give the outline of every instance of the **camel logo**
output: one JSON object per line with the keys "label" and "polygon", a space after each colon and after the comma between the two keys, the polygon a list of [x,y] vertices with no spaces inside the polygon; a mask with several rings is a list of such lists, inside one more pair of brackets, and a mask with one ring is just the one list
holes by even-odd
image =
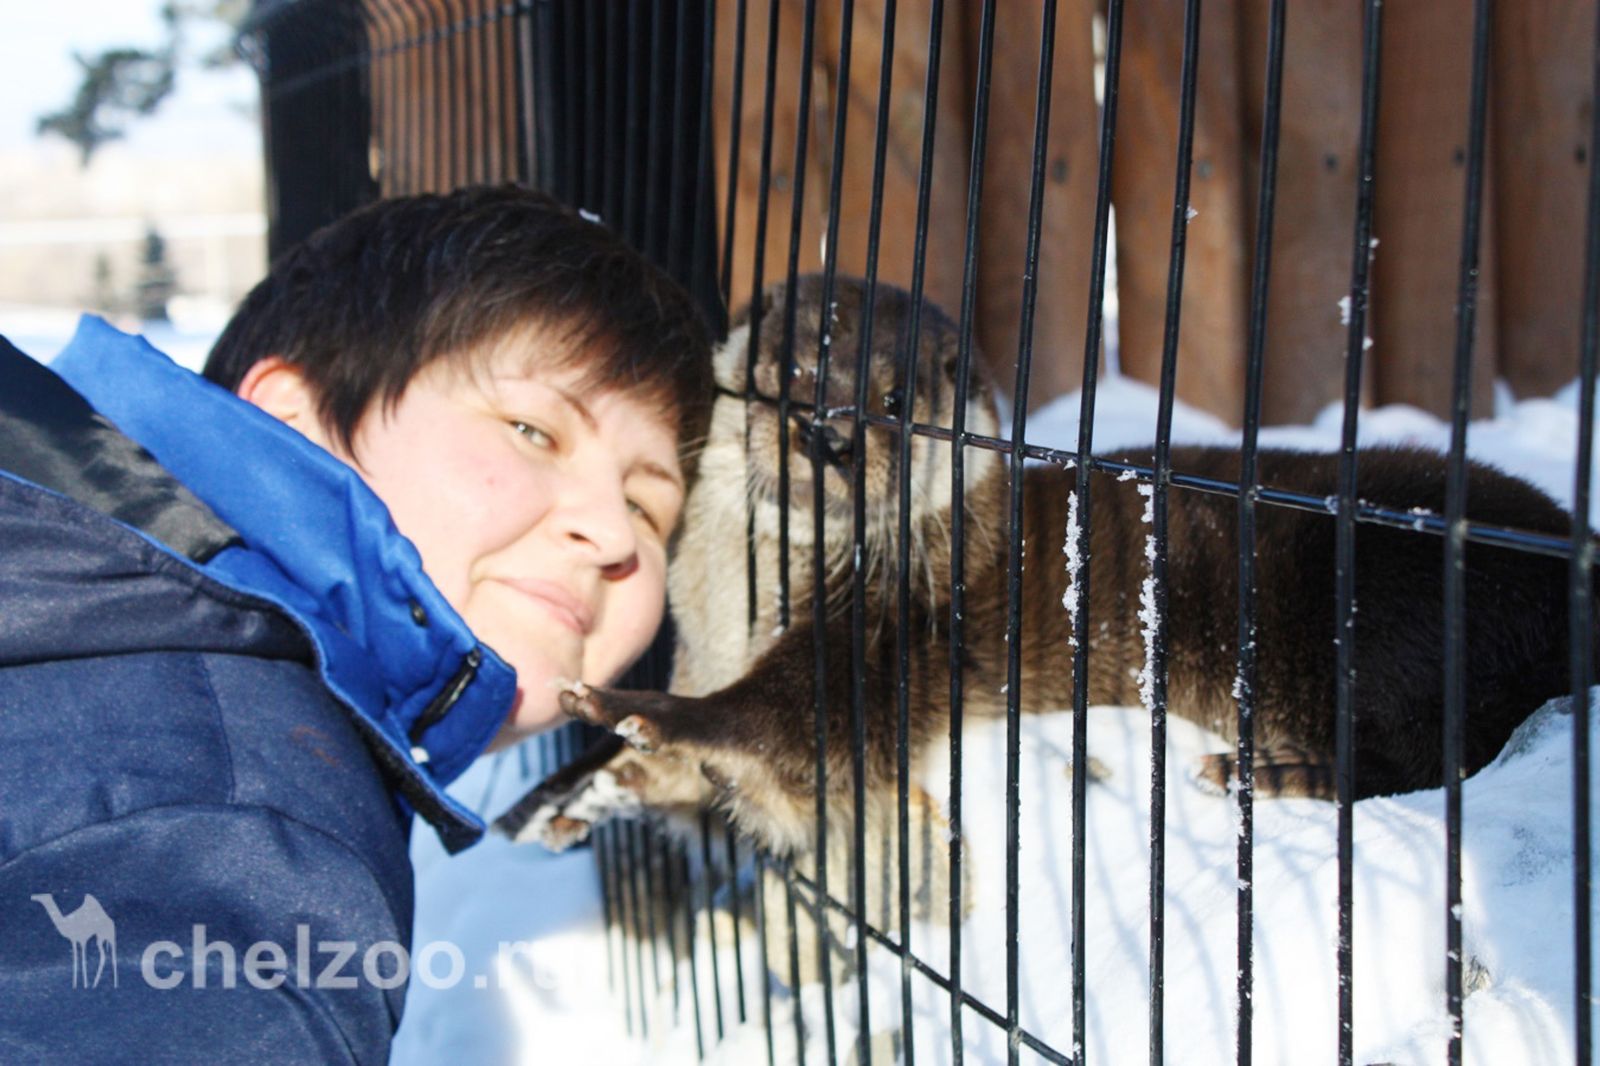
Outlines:
{"label": "camel logo", "polygon": [[[117,987],[117,970],[115,924],[93,895],[85,894],[83,902],[69,914],[62,914],[51,893],[33,895],[29,897],[43,906],[58,932],[69,941],[72,950],[73,972],[73,988],[79,987],[79,973],[81,964],[84,988],[98,987],[104,970],[109,945],[112,968],[113,987]],[[91,940],[96,941],[98,948],[98,964],[92,983],[88,974],[88,947]]]}

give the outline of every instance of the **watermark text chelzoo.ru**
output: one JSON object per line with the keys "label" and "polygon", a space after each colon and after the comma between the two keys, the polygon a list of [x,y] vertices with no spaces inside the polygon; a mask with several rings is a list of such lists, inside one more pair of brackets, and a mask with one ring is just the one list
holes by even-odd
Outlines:
{"label": "watermark text chelzoo.ru", "polygon": [[[292,950],[274,941],[256,941],[241,951],[228,941],[209,939],[205,924],[195,924],[187,946],[171,940],[150,942],[140,958],[140,973],[147,984],[158,989],[174,989],[181,986],[235,988],[241,983],[267,991],[287,985],[310,989],[356,989],[362,982],[382,990],[400,988],[410,979],[437,990],[455,987],[467,976],[465,958],[459,947],[449,941],[432,941],[421,946],[414,954],[394,940],[376,941],[363,950],[355,940],[313,940],[309,926],[298,925]],[[519,963],[536,978],[552,978],[534,963],[534,944],[526,940],[498,944],[497,963]],[[480,973],[470,978],[475,988],[488,988],[489,975]]]}

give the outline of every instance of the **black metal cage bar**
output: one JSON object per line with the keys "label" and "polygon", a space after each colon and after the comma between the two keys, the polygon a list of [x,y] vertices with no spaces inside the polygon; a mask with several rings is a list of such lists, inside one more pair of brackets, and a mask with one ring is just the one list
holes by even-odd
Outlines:
{"label": "black metal cage bar", "polygon": [[[1576,349],[1577,425],[1570,535],[1469,518],[1468,422],[1477,410],[1489,282],[1497,46],[1510,6],[1475,0],[1465,54],[1453,327],[1443,512],[1372,502],[1358,493],[1360,408],[1373,396],[1374,238],[1383,190],[1406,175],[1378,167],[1386,36],[1381,0],[1363,4],[1352,50],[1350,159],[1327,158],[1348,196],[1338,244],[1353,237],[1342,344],[1337,491],[1321,497],[1262,480],[1264,400],[1292,197],[1296,9],[1282,0],[1203,11],[1200,0],[1170,6],[1169,92],[1160,96],[1174,163],[1155,415],[1148,454],[1096,454],[1096,428],[1122,189],[1128,101],[1148,107],[1150,49],[1146,14],[1117,1],[1015,5],[986,0],[636,0],[259,0],[240,45],[262,77],[273,254],[375,197],[510,180],[544,189],[610,227],[688,286],[721,336],[748,300],[744,402],[776,408],[777,553],[758,560],[756,512],[747,511],[743,588],[753,628],[761,601],[773,599],[779,630],[810,623],[812,691],[793,695],[808,724],[814,842],[809,854],[773,855],[754,847],[714,810],[670,833],[648,818],[599,826],[592,842],[607,933],[605,964],[628,1030],[644,1041],[689,1024],[702,1059],[746,1025],[761,1028],[767,1061],[1091,1061],[1096,928],[1090,924],[1090,677],[1096,675],[1087,558],[1113,482],[1132,480],[1145,495],[1149,567],[1136,598],[1147,615],[1141,697],[1150,714],[1145,1054],[1152,1063],[1183,1058],[1182,1036],[1168,1028],[1169,774],[1170,562],[1189,547],[1170,516],[1190,499],[1229,497],[1237,510],[1231,755],[1233,970],[1226,999],[1238,1064],[1261,1060],[1255,1002],[1265,980],[1255,926],[1265,897],[1255,882],[1262,735],[1260,534],[1277,514],[1310,515],[1332,533],[1334,582],[1305,596],[1332,619],[1336,894],[1330,1028],[1303,1038],[1356,1063],[1356,747],[1366,683],[1356,672],[1358,531],[1381,528],[1437,543],[1443,574],[1443,899],[1443,1058],[1459,1064],[1467,1050],[1469,972],[1462,920],[1469,545],[1565,561],[1572,732],[1573,1043],[1576,1062],[1593,1061],[1589,689],[1594,678],[1592,440],[1600,329],[1600,132],[1600,17],[1594,16],[1586,137],[1586,223]],[[1240,391],[1237,481],[1189,470],[1173,446],[1194,290],[1191,201],[1216,176],[1207,94],[1238,75],[1212,63],[1215,20],[1259,20],[1258,80],[1242,189]],[[1026,521],[1025,471],[1040,464],[1074,472],[1061,544],[1070,568],[1071,782],[1058,790],[1071,850],[1060,988],[1028,987],[1023,960],[1031,948],[1023,882],[1025,687],[1040,684],[1023,662],[1036,618],[1025,609]],[[1004,860],[1003,881],[1003,982],[980,984],[972,955],[973,753],[966,745],[974,644],[1004,623]],[[1073,181],[1083,182],[1086,301],[1074,448],[1028,442],[1034,371],[1060,354],[1041,335],[1050,242],[1064,239],[1049,212]],[[913,629],[915,502],[934,489],[913,475],[924,449],[947,457],[948,561],[936,652],[950,727],[919,749],[916,671],[927,669],[928,635]],[[892,644],[870,635],[872,499],[864,470],[879,451],[895,473],[885,493],[898,504],[884,562],[894,600]],[[951,417],[927,424],[913,414],[941,383],[919,379],[919,342],[936,298],[951,304],[957,340]],[[999,288],[1016,358],[1002,432],[968,423]],[[868,386],[883,333],[878,296],[894,280],[910,290],[896,409],[880,413]],[[1003,616],[974,621],[967,557],[991,538],[1003,543]],[[579,756],[589,737],[571,728],[495,765],[530,782]],[[948,761],[945,839],[917,849],[927,816],[914,776],[932,750]],[[853,467],[848,515],[830,506],[824,420],[846,420]],[[1064,147],[1062,84],[1077,75],[1099,87],[1081,158]],[[966,504],[989,462],[1005,470],[1004,518],[975,529]],[[872,715],[892,712],[893,797],[870,792]],[[852,272],[865,291],[855,347],[837,347],[831,309]],[[673,637],[669,627],[623,687],[666,687]],[[844,599],[830,599],[828,540],[846,524],[854,562]],[[1094,24],[1093,73],[1072,68],[1063,27]],[[757,389],[757,350],[777,339],[776,395]],[[944,862],[947,896],[919,897],[917,865]],[[985,239],[1016,215],[1018,245],[992,257]],[[819,274],[822,311],[798,305],[798,278]],[[893,707],[874,711],[868,673],[882,668]],[[1030,70],[1029,92],[998,96],[1004,73]],[[1046,1000],[1066,1016],[1049,1040],[1039,1017]],[[795,483],[810,497],[810,515],[790,517]],[[791,552],[806,567],[808,588],[791,589]],[[937,911],[949,935],[923,935],[924,914]],[[840,400],[828,383],[854,373],[852,395]],[[1018,110],[1026,148],[1007,156]],[[773,280],[784,285],[783,301],[762,307]],[[791,435],[807,450],[791,471]]]}

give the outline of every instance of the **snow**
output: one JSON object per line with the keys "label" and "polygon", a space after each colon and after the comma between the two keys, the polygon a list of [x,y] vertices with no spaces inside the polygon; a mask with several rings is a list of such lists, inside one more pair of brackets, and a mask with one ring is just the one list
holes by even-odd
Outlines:
{"label": "snow", "polygon": [[[425,829],[414,836],[419,885],[415,945],[446,937],[461,945],[468,971],[519,978],[440,990],[414,980],[393,1062],[695,1062],[695,1039],[686,1002],[677,1028],[653,1024],[648,1042],[626,1035],[621,976],[611,988],[606,966],[621,942],[604,931],[592,849],[555,855],[494,840],[447,859]],[[1530,718],[1497,761],[1463,784],[1462,918],[1467,994],[1463,1049],[1466,1063],[1556,1063],[1574,1058],[1571,713],[1559,699]],[[1442,791],[1361,801],[1354,817],[1354,1050],[1356,1062],[1441,1061],[1450,1024],[1444,1009],[1444,805]],[[1165,1027],[1168,1062],[1216,1063],[1234,1057],[1238,808],[1233,798],[1204,793],[1189,780],[1196,755],[1230,750],[1227,743],[1181,718],[1168,718],[1165,905]],[[1336,1053],[1336,810],[1315,801],[1263,800],[1254,804],[1254,1051],[1256,1063],[1331,1063]],[[1088,716],[1088,750],[1110,773],[1088,786],[1086,928],[1087,1058],[1101,1062],[1144,1061],[1147,1043],[1150,718],[1141,708],[1093,707]],[[1019,859],[1019,1009],[1022,1028],[1059,1049],[1072,1050],[1070,819],[1071,715],[1023,718]],[[962,830],[973,905],[961,932],[964,989],[1005,1012],[1005,723],[978,721],[965,728]],[[1525,478],[1570,507],[1578,423],[1576,382],[1552,398],[1513,401],[1499,389],[1495,416],[1470,426],[1468,453]],[[748,1022],[734,1014],[729,928],[717,933],[727,1036],[716,1044],[703,926],[696,938],[708,1061],[740,1064],[765,1060],[754,932],[743,935]],[[1110,374],[1099,381],[1095,451],[1148,446],[1155,425],[1156,391]],[[487,815],[501,812],[541,777],[531,744],[481,761],[454,791]],[[773,980],[772,1025],[778,1062],[794,1061],[794,1010],[807,1031],[807,1061],[824,1062],[822,989],[810,983],[795,998]],[[1358,440],[1448,448],[1449,427],[1417,409],[1396,405],[1362,413]],[[913,1036],[918,1063],[950,1062],[949,995],[918,974],[912,980]],[[880,1035],[899,1026],[900,960],[874,945],[867,970],[871,1031]],[[1264,428],[1262,445],[1324,451],[1338,447],[1342,410],[1335,403],[1305,426]],[[1029,416],[1030,442],[1072,448],[1078,438],[1076,394]],[[1006,1034],[969,1009],[962,1012],[966,1062],[1005,1062]],[[1172,436],[1177,443],[1236,443],[1238,434],[1208,414],[1177,405]],[[839,1060],[852,1056],[858,991],[852,978],[834,987]],[[946,971],[950,930],[931,924],[912,927],[912,949],[930,968]],[[939,743],[922,782],[937,801],[947,802],[948,772]],[[499,941],[530,940],[531,965],[494,964]],[[657,1023],[671,1012],[666,989],[648,1005]],[[1600,728],[1600,704],[1590,705],[1591,732]],[[873,1061],[893,1060],[880,1038]],[[687,998],[690,971],[682,964],[679,985]]]}
{"label": "snow", "polygon": [[[193,316],[176,316],[173,322],[155,322],[113,318],[110,322],[119,329],[144,336],[151,345],[184,367],[199,372],[224,323],[208,307]],[[41,362],[50,363],[74,336],[81,313],[75,310],[0,303],[0,333],[18,348]]]}
{"label": "snow", "polygon": [[1068,640],[1074,647],[1077,643],[1076,634],[1079,602],[1081,594],[1080,578],[1082,561],[1079,539],[1081,535],[1078,516],[1078,498],[1076,492],[1068,496],[1068,509],[1063,547],[1068,577],[1067,585],[1063,593],[1062,603],[1073,626]]}

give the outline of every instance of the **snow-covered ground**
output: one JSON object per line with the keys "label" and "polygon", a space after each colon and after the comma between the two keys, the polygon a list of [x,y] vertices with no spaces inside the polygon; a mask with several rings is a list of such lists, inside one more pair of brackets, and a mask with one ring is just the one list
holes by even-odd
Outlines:
{"label": "snow-covered ground", "polygon": [[[671,1005],[658,1000],[649,1043],[626,1036],[621,991],[608,988],[605,933],[592,851],[556,856],[494,840],[451,859],[424,832],[417,834],[418,910],[415,943],[452,939],[464,953],[467,973],[503,977],[438,990],[414,979],[394,1062],[690,1062],[696,1053],[687,1008],[677,1029],[659,1024]],[[1574,1056],[1571,716],[1562,700],[1532,717],[1498,761],[1465,783],[1462,925],[1473,990],[1465,1005],[1465,1060],[1479,1064],[1564,1062]],[[1358,803],[1355,818],[1354,977],[1356,1062],[1439,1062],[1445,1051],[1443,793],[1426,792]],[[1257,1063],[1333,1062],[1336,1048],[1336,814],[1331,804],[1265,800],[1255,806],[1254,1049]],[[1090,711],[1088,748],[1112,773],[1089,789],[1087,845],[1087,1057],[1096,1062],[1146,1061],[1150,724],[1142,709],[1104,707]],[[1220,739],[1173,718],[1168,739],[1165,1014],[1169,1063],[1232,1062],[1234,1041],[1236,806],[1192,788],[1182,776],[1192,754],[1228,749]],[[1026,1030],[1060,1050],[1071,1051],[1069,716],[1027,718],[1022,737],[1020,1022]],[[965,733],[964,828],[973,879],[972,915],[961,930],[964,988],[1003,1012],[1005,1002],[1004,723],[978,723]],[[1498,399],[1496,417],[1471,425],[1471,454],[1531,480],[1569,506],[1578,426],[1574,385],[1552,399]],[[1098,390],[1096,450],[1148,443],[1155,423],[1156,392],[1130,380],[1109,376]],[[528,748],[484,759],[457,785],[457,793],[490,816],[510,805],[541,773]],[[918,1063],[949,1062],[949,995],[920,977],[913,982],[913,1035]],[[1416,409],[1389,406],[1362,415],[1360,443],[1407,441],[1443,450],[1449,428]],[[720,960],[729,1035],[710,1057],[733,1065],[765,1060],[756,984],[747,988],[750,1024],[735,1025],[726,935]],[[899,960],[875,949],[868,976],[872,1031],[899,1026]],[[1266,429],[1263,444],[1312,449],[1337,448],[1340,412],[1333,406],[1308,426]],[[1072,395],[1031,417],[1027,436],[1033,443],[1074,447],[1078,402]],[[963,1027],[967,1062],[1005,1062],[1005,1034],[967,1009]],[[1178,442],[1235,441],[1238,435],[1208,416],[1179,406],[1173,436]],[[824,1061],[821,992],[811,985],[798,997],[810,1061]],[[793,1057],[793,996],[774,982],[773,1026],[779,1062]],[[919,925],[910,932],[914,953],[939,972],[946,970],[949,930]],[[850,1060],[858,991],[849,983],[834,993],[840,1062]],[[498,943],[531,942],[515,963],[496,959]],[[948,792],[937,764],[924,783],[936,796]],[[754,937],[745,938],[745,969],[754,982]],[[708,1031],[712,1012],[702,960],[701,994]]]}
{"label": "snow-covered ground", "polygon": [[[227,308],[219,314],[214,307],[204,306],[192,314],[178,314],[174,308],[174,322],[142,322],[136,319],[112,319],[112,324],[123,331],[142,335],[156,348],[184,367],[199,371],[226,320]],[[56,357],[74,335],[80,315],[76,310],[0,303],[0,333],[18,348],[41,362],[48,363]]]}

